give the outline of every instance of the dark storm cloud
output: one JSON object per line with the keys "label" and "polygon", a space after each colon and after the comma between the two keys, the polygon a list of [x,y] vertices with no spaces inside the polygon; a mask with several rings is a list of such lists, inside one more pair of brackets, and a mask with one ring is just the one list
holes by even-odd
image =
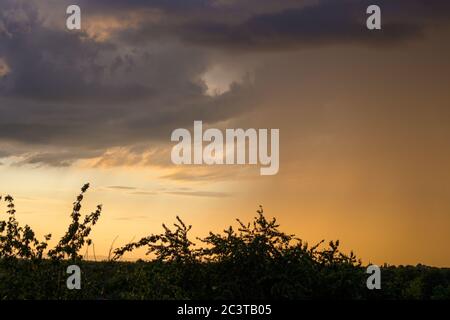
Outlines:
{"label": "dark storm cloud", "polygon": [[[436,23],[448,18],[449,4],[435,0],[427,1],[377,1],[383,8],[384,31],[370,34],[364,29],[366,1],[266,1],[198,0],[148,1],[140,0],[122,1],[116,0],[78,1],[86,20],[111,16],[119,17],[128,12],[135,12],[142,17],[135,27],[115,30],[111,29],[110,37],[103,41],[95,41],[86,30],[71,33],[64,28],[64,15],[54,24],[48,24],[47,16],[50,12],[64,12],[69,1],[43,1],[38,2],[3,0],[0,4],[0,57],[7,65],[9,73],[0,78],[0,156],[21,155],[25,158],[18,163],[45,164],[56,166],[70,165],[74,160],[99,156],[108,148],[125,146],[131,148],[136,145],[158,146],[169,141],[171,131],[176,128],[192,126],[193,120],[202,119],[206,124],[237,118],[255,107],[253,100],[257,93],[250,83],[233,84],[228,92],[215,98],[205,95],[205,85],[199,78],[212,64],[210,48],[239,49],[257,54],[269,50],[281,50],[330,44],[394,44],[419,36],[433,17]],[[147,19],[147,9],[161,12],[161,19]],[[6,142],[20,147],[1,150]]]}
{"label": "dark storm cloud", "polygon": [[[177,127],[192,125],[193,119],[204,119],[212,122],[233,117],[240,113],[239,104],[232,101],[242,98],[242,91],[237,87],[224,96],[214,99],[204,94],[205,86],[197,79],[206,69],[208,64],[205,54],[200,51],[171,44],[158,44],[150,49],[144,46],[129,46],[121,47],[112,41],[97,42],[82,32],[73,32],[48,26],[41,19],[35,6],[25,1],[2,1],[0,5],[0,56],[7,64],[11,72],[0,80],[0,141],[28,144],[30,153],[18,164],[27,163],[35,164],[44,163],[57,166],[69,165],[73,160],[97,156],[109,147],[133,145],[143,141],[168,141],[171,131]],[[45,146],[53,150],[37,152],[33,149],[46,150]]]}
{"label": "dark storm cloud", "polygon": [[[0,82],[0,94],[5,97],[11,97],[26,98],[38,100],[107,101],[127,101],[145,98],[153,94],[152,89],[140,84],[131,82],[121,86],[101,83],[102,78],[105,74],[108,61],[101,61],[100,54],[115,51],[115,45],[95,42],[81,33],[77,34],[43,27],[40,22],[31,16],[23,22],[30,27],[21,31],[15,31],[10,22],[11,16],[4,15],[3,20],[7,32],[0,36],[0,56],[4,57],[12,72]],[[117,56],[116,61],[121,57]]]}
{"label": "dark storm cloud", "polygon": [[353,14],[340,4],[323,8],[319,6],[302,9],[288,9],[278,13],[258,15],[249,19],[243,23],[236,25],[231,25],[224,23],[205,22],[201,23],[194,23],[180,28],[181,37],[189,42],[213,46],[251,50],[272,50],[328,44],[388,42],[389,43],[417,36],[420,30],[416,25],[384,24],[384,31],[372,34],[368,33],[363,19],[352,19]]}
{"label": "dark storm cloud", "polygon": [[207,0],[152,0],[148,1],[144,0],[130,0],[126,1],[118,0],[98,0],[94,1],[88,0],[81,0],[77,2],[80,6],[85,6],[91,8],[95,13],[114,12],[126,10],[147,9],[152,8],[165,10],[171,12],[180,12],[204,10],[204,9],[211,8],[211,4],[215,1]]}
{"label": "dark storm cloud", "polygon": [[[341,1],[331,0],[325,0],[299,7],[290,5],[273,12],[256,12],[257,5],[253,7],[253,14],[251,7],[244,7],[237,2],[233,7],[237,12],[246,12],[240,20],[229,18],[224,18],[217,9],[207,5],[199,6],[197,13],[190,18],[189,11],[181,17],[176,16],[157,23],[143,23],[138,31],[124,30],[122,38],[133,43],[143,42],[161,38],[165,36],[180,39],[187,43],[223,49],[237,49],[254,51],[275,50],[281,50],[331,44],[348,44],[377,45],[396,44],[422,35],[427,27],[447,20],[450,16],[450,3],[439,0],[424,1],[420,0],[381,0],[376,3],[382,8],[383,30],[375,32],[368,32],[366,25],[366,9],[374,1],[347,0]],[[177,9],[177,1],[172,6]],[[154,7],[158,7],[158,3],[153,3]]]}

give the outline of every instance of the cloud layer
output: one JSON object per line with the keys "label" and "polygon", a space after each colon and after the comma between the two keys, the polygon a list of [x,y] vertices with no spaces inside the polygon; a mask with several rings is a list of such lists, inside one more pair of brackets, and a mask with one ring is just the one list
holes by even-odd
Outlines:
{"label": "cloud layer", "polygon": [[[238,66],[244,74],[252,69],[248,61],[264,64],[264,54],[277,54],[309,48],[342,45],[378,47],[395,46],[422,36],[430,25],[442,23],[448,18],[449,4],[441,1],[378,1],[384,11],[384,31],[373,35],[368,34],[364,26],[366,1],[257,1],[207,0],[181,1],[116,1],[80,1],[85,29],[80,32],[71,32],[64,29],[65,15],[60,15],[69,1],[48,1],[37,2],[5,0],[0,3],[0,156],[21,156],[16,164],[45,164],[55,166],[68,166],[75,160],[106,157],[113,150],[124,150],[132,155],[141,154],[149,149],[167,150],[156,154],[145,163],[161,165],[166,161],[170,133],[175,128],[191,126],[193,121],[200,119],[209,124],[230,122],[258,109],[259,79],[234,79],[225,93],[215,96],[208,95],[208,86],[203,77],[212,67],[233,59],[247,61]],[[116,164],[121,161],[109,161]]]}

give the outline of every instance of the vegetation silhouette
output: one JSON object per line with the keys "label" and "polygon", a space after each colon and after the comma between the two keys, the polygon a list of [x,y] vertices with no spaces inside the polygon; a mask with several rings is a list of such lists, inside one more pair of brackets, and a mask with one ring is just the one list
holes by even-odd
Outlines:
{"label": "vegetation silhouette", "polygon": [[[324,247],[324,241],[312,246],[293,235],[281,232],[275,218],[267,220],[261,206],[252,222],[246,224],[238,219],[237,230],[230,226],[221,233],[210,232],[206,238],[196,238],[202,246],[197,248],[189,236],[192,225],[187,225],[178,217],[172,229],[163,224],[163,233],[153,234],[114,250],[110,249],[110,259],[102,262],[84,261],[80,251],[94,244],[89,236],[102,211],[101,205],[82,219],[81,214],[82,202],[90,184],[85,184],[74,202],[69,227],[55,247],[47,250],[51,234],[44,236],[43,242],[37,239],[30,226],[21,227],[15,216],[14,199],[9,195],[3,198],[7,204],[6,220],[0,220],[0,299],[450,299],[450,269],[422,266],[382,266],[382,290],[368,290],[366,286],[366,268],[353,252],[346,254],[339,250],[339,241],[331,241]],[[82,290],[68,290],[66,286],[66,266],[76,263],[82,269]],[[120,260],[124,254],[144,246],[152,258],[148,261],[124,262]]]}

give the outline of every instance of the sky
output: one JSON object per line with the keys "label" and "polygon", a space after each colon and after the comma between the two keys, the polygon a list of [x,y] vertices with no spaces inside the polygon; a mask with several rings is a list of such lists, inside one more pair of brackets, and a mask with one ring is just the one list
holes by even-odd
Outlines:
{"label": "sky", "polygon": [[[161,224],[174,222],[177,215],[193,226],[193,236],[206,236],[210,230],[219,232],[238,219],[250,221],[261,204],[269,218],[275,215],[282,229],[314,244],[323,239],[341,241],[344,251],[352,250],[366,263],[450,265],[450,60],[450,3],[438,0],[339,0],[128,0],[42,0],[38,1],[0,0],[0,194],[15,196],[18,220],[31,225],[39,236],[52,232],[54,242],[66,231],[72,204],[83,183],[91,183],[82,212],[91,213],[100,202],[105,209],[92,233],[97,257],[105,257],[114,240],[114,247],[162,230]],[[192,129],[195,120],[201,120],[206,128],[276,128],[280,130],[280,169],[277,175],[261,176],[258,167],[246,165],[209,166],[203,165],[174,165],[171,161],[171,132],[178,128]],[[366,8],[373,3],[382,8],[382,30],[370,31],[366,28]],[[66,30],[66,7],[75,3],[81,8],[82,30]],[[126,256],[131,259],[144,257],[145,250]]]}

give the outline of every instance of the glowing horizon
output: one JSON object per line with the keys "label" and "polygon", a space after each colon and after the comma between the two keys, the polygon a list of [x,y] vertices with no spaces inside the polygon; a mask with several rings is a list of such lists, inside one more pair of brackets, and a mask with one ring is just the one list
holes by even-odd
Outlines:
{"label": "glowing horizon", "polygon": [[[193,226],[192,237],[204,237],[210,231],[219,232],[239,219],[250,222],[261,204],[267,217],[276,217],[283,232],[293,233],[312,244],[323,240],[340,240],[345,252],[352,250],[366,263],[421,264],[450,267],[450,221],[450,107],[450,57],[448,4],[431,1],[443,10],[428,10],[417,0],[405,16],[400,5],[384,0],[378,1],[386,7],[383,31],[373,36],[364,27],[365,11],[359,1],[350,1],[341,8],[329,1],[269,1],[258,7],[254,2],[212,1],[202,7],[196,2],[96,1],[79,0],[83,21],[81,31],[66,31],[64,14],[69,1],[26,2],[5,0],[0,5],[0,196],[10,194],[16,199],[17,218],[21,224],[29,224],[40,237],[52,232],[51,245],[65,232],[74,200],[84,182],[91,184],[81,211],[85,214],[92,212],[97,204],[104,204],[103,212],[92,233],[97,258],[106,257],[114,238],[116,247],[161,230],[161,223],[171,224],[177,215]],[[272,176],[260,176],[259,166],[239,165],[208,166],[174,165],[171,161],[171,133],[178,128],[192,129],[195,120],[203,121],[205,128],[280,128],[279,172]],[[144,249],[125,257],[130,259],[145,258]],[[4,220],[6,208],[2,200],[0,218]]]}

